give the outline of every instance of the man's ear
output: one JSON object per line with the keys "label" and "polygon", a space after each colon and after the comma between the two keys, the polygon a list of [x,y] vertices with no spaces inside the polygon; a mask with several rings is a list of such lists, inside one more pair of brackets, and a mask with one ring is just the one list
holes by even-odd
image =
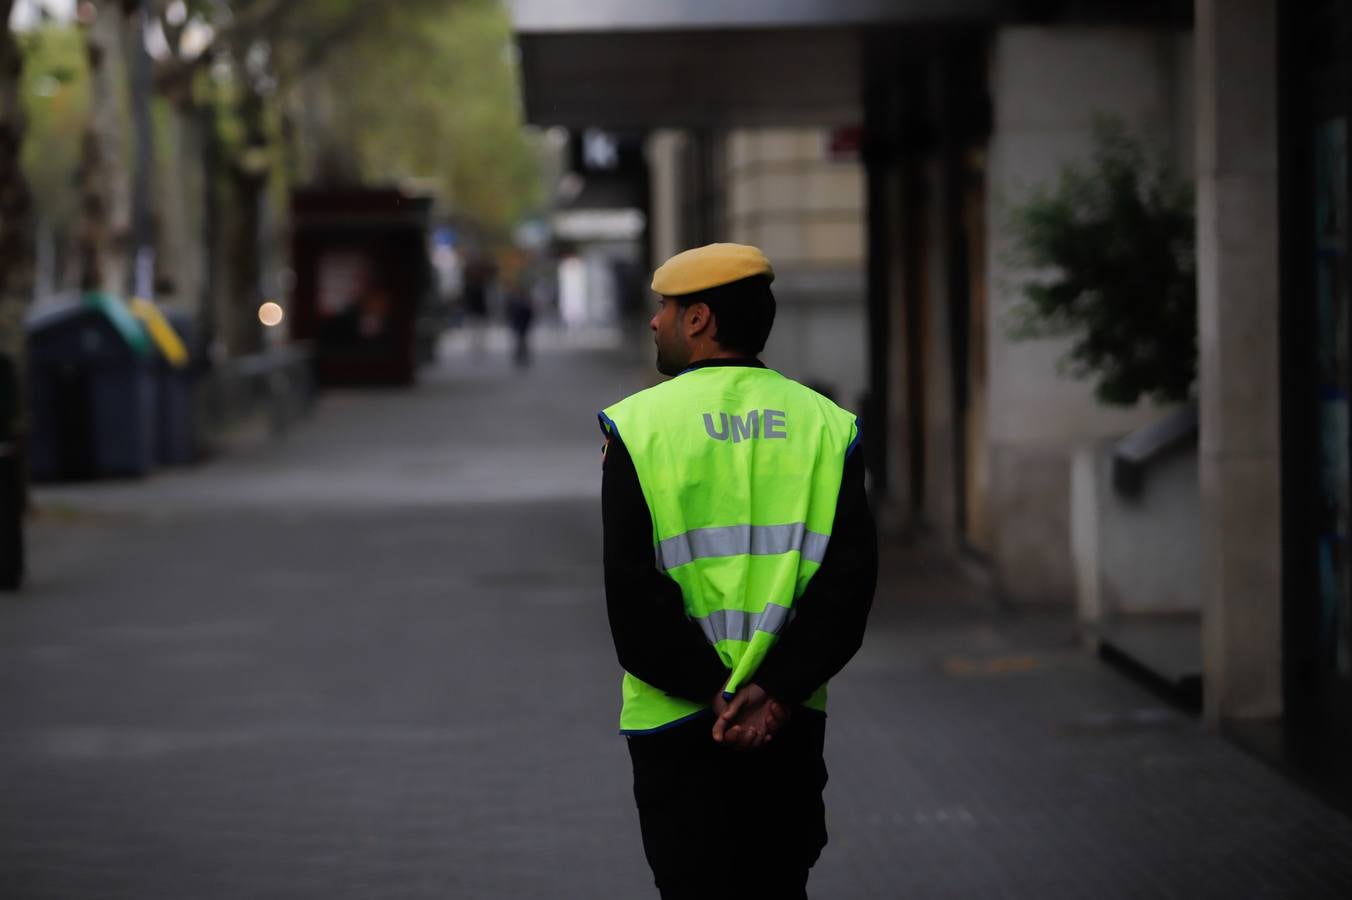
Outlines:
{"label": "man's ear", "polygon": [[697,302],[687,308],[684,320],[686,335],[691,338],[697,337],[708,330],[713,321],[712,312],[706,303]]}

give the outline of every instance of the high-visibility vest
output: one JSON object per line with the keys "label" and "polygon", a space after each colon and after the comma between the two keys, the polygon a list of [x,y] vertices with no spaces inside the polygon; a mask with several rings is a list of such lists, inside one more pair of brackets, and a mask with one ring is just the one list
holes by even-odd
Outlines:
{"label": "high-visibility vest", "polygon": [[[751,678],[793,614],[794,604],[820,566],[830,538],[846,457],[858,438],[858,419],[826,398],[770,369],[745,366],[712,366],[693,369],[611,406],[599,414],[603,431],[622,440],[632,459],[652,520],[656,566],[680,586],[686,613],[702,630],[732,673],[723,689],[730,694]],[[702,713],[709,704],[675,697],[625,672],[620,726],[623,733],[650,732]],[[808,707],[825,710],[825,684],[807,702]]]}

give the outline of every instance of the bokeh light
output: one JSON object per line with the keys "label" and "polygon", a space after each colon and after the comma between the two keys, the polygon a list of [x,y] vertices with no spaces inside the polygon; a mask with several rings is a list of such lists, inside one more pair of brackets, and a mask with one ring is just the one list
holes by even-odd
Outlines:
{"label": "bokeh light", "polygon": [[285,317],[284,309],[277,303],[272,301],[268,301],[259,306],[258,316],[261,323],[267,327],[274,327],[282,323]]}

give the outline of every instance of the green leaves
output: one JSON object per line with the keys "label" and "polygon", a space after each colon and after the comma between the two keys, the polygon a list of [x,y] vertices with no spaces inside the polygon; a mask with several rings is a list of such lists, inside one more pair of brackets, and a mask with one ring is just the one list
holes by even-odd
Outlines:
{"label": "green leaves", "polygon": [[74,26],[60,24],[48,24],[19,36],[24,56],[24,69],[20,89],[29,123],[23,150],[23,169],[32,187],[35,206],[40,219],[50,227],[65,228],[74,220],[79,197],[73,186],[89,114],[89,94],[83,37]]}
{"label": "green leaves", "polygon": [[509,21],[497,0],[462,0],[449,7],[443,4],[434,11],[407,12],[384,23],[387,30],[378,37],[358,39],[314,73],[326,83],[334,103],[333,132],[350,141],[361,173],[376,178],[418,178],[435,180],[449,208],[502,235],[542,198],[538,152],[522,123]]}
{"label": "green leaves", "polygon": [[[500,0],[240,0],[149,0],[156,51],[157,122],[179,113],[187,123],[206,117],[228,171],[244,179],[246,189],[264,181],[282,203],[289,185],[322,177],[322,160],[339,159],[352,179],[381,185],[410,179],[437,190],[447,209],[501,237],[542,201],[541,149],[522,121],[510,23]],[[21,35],[26,66],[18,96],[31,122],[23,166],[32,180],[42,221],[62,234],[72,227],[81,197],[73,182],[92,109],[84,32],[77,24],[52,22]],[[121,15],[122,7],[114,0],[100,0],[100,15]],[[181,194],[195,204],[196,194]]]}
{"label": "green leaves", "polygon": [[1188,398],[1196,378],[1196,277],[1194,205],[1191,187],[1159,153],[1152,154],[1115,119],[1102,119],[1096,124],[1094,151],[1090,167],[1065,166],[1055,187],[1036,190],[1024,204],[1013,211],[1010,225],[1015,241],[1015,263],[1037,273],[1022,284],[1022,301],[1014,308],[1011,335],[1018,339],[1072,336],[1074,341],[1061,366],[1072,377],[1096,379],[1095,393],[1105,404],[1132,405],[1145,395],[1163,403]]}
{"label": "green leaves", "polygon": [[[235,0],[207,5],[199,1],[189,7],[211,15],[218,32],[214,49],[233,58],[237,81],[247,79],[256,90],[273,82],[295,128],[296,157],[315,159],[322,172],[302,170],[291,174],[302,179],[339,172],[375,184],[413,179],[435,185],[448,209],[503,235],[543,198],[539,153],[521,119],[509,20],[499,0],[403,0],[396,4],[364,0]],[[250,59],[266,59],[267,79],[248,72]]]}

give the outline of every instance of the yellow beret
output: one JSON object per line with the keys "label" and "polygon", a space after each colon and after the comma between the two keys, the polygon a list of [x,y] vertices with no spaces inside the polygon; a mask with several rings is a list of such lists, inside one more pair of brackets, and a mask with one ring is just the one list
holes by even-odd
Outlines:
{"label": "yellow beret", "polygon": [[672,257],[655,271],[651,286],[653,291],[664,296],[680,296],[727,284],[756,275],[765,275],[769,281],[773,281],[774,275],[771,265],[760,249],[753,246],[728,243],[716,243],[682,252]]}

